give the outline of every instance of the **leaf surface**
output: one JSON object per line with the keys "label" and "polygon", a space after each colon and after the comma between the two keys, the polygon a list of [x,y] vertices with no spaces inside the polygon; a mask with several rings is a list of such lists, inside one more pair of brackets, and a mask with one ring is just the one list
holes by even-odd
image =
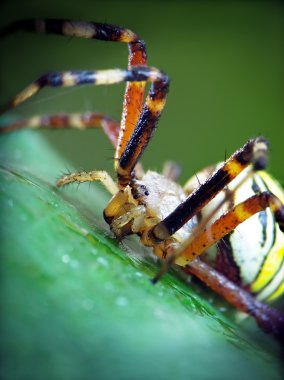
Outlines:
{"label": "leaf surface", "polygon": [[173,379],[228,379],[234,380],[246,378],[257,379],[282,379],[277,346],[270,337],[264,337],[260,331],[255,334],[246,333],[211,305],[196,286],[190,286],[170,272],[155,287],[149,281],[158,270],[158,264],[136,240],[131,238],[122,243],[123,250],[116,240],[112,238],[102,218],[102,210],[109,196],[98,186],[71,187],[66,190],[57,190],[53,184],[60,171],[72,168],[35,131],[24,131],[19,133],[1,137],[1,190],[2,290],[1,294],[2,314],[1,332],[3,364],[2,369],[5,379]]}

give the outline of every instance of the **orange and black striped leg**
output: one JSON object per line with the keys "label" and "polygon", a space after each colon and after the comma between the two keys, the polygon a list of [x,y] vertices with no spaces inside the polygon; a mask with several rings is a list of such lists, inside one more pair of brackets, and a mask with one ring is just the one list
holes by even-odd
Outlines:
{"label": "orange and black striped leg", "polygon": [[68,87],[87,84],[98,85],[104,85],[125,82],[150,82],[151,86],[142,111],[133,132],[117,165],[117,171],[119,184],[122,189],[131,181],[132,173],[137,162],[148,143],[156,126],[164,106],[169,86],[169,80],[167,76],[157,69],[145,66],[135,66],[128,70],[119,69],[95,71],[79,71],[59,72],[51,73],[44,75],[26,88],[1,109],[2,112],[17,106],[36,94],[43,88],[47,86],[56,87]]}
{"label": "orange and black striped leg", "polygon": [[[135,33],[128,29],[114,25],[101,23],[80,21],[59,19],[48,19],[44,20],[19,20],[7,26],[0,32],[2,36],[21,30],[38,33],[47,34],[54,34],[66,36],[117,42],[123,42],[128,44],[129,53],[128,62],[128,67],[130,70],[132,66],[147,65],[147,59],[145,42],[138,37]],[[137,81],[139,82],[127,82],[124,99],[123,110],[121,125],[115,157],[118,161],[132,133],[137,122],[142,109],[146,82]]]}
{"label": "orange and black striped leg", "polygon": [[183,268],[184,271],[196,277],[218,294],[234,307],[241,311],[246,313],[254,317],[258,325],[266,332],[274,335],[277,339],[284,340],[284,315],[278,311],[265,304],[264,304],[257,300],[250,294],[207,264],[198,259],[196,259]]}
{"label": "orange and black striped leg", "polygon": [[0,112],[1,114],[21,104],[39,92],[45,87],[72,87],[89,84],[92,85],[108,85],[116,83],[131,81],[148,81],[152,80],[150,68],[142,66],[140,72],[138,67],[131,70],[116,69],[106,70],[89,70],[91,71],[83,70],[74,71],[54,72],[48,73],[43,75],[18,94],[5,105],[0,108]]}
{"label": "orange and black striped leg", "polygon": [[102,128],[115,148],[117,143],[120,126],[119,122],[107,116],[100,113],[87,113],[85,114],[60,114],[39,116],[35,116],[24,120],[20,120],[8,125],[3,125],[0,129],[0,133],[8,133],[22,129],[28,128],[29,129],[49,129],[54,130],[71,128],[80,130],[84,130],[94,128]]}
{"label": "orange and black striped leg", "polygon": [[267,191],[253,196],[238,204],[221,216],[209,226],[204,228],[201,232],[195,234],[193,230],[192,238],[191,236],[183,245],[175,255],[175,262],[179,265],[184,266],[208,249],[211,246],[219,241],[225,236],[235,229],[240,224],[255,214],[269,207],[273,213],[276,221],[283,232],[284,232],[284,206],[280,200],[273,194]]}
{"label": "orange and black striped leg", "polygon": [[[144,150],[148,144],[157,125],[159,119],[164,107],[169,86],[169,80],[167,75],[156,69],[150,69],[149,78],[152,83],[149,92],[137,123],[130,138],[127,143],[118,162],[116,169],[118,176],[118,180],[120,188],[123,188],[129,184],[132,178],[134,168]],[[139,70],[141,72],[145,71],[146,67],[140,67]]]}
{"label": "orange and black striped leg", "polygon": [[176,209],[152,229],[153,240],[160,241],[167,239],[184,225],[188,221],[194,216],[227,185],[243,171],[248,165],[252,164],[254,170],[265,169],[267,158],[268,143],[262,136],[248,141],[241,149],[236,152],[219,168],[197,189],[188,196],[185,201],[180,204]]}
{"label": "orange and black striped leg", "polygon": [[[127,82],[124,96],[123,109],[121,121],[121,128],[119,133],[118,142],[116,149],[115,155],[116,165],[122,154],[125,149],[126,145],[130,138],[138,121],[143,105],[146,82]],[[147,64],[146,46],[144,41],[138,39],[138,40],[128,43],[129,50],[128,69],[134,66],[148,65]]]}
{"label": "orange and black striped leg", "polygon": [[280,200],[273,194],[269,192],[263,192],[247,199],[228,211],[211,224],[208,226],[203,224],[201,229],[199,225],[193,231],[191,237],[181,245],[179,249],[169,256],[164,262],[160,271],[152,281],[155,284],[168,269],[169,265],[175,263],[181,266],[185,266],[190,262],[203,253],[210,247],[215,244],[232,231],[243,222],[252,216],[268,207],[269,207],[274,214],[275,219],[281,229],[284,233],[284,206]]}

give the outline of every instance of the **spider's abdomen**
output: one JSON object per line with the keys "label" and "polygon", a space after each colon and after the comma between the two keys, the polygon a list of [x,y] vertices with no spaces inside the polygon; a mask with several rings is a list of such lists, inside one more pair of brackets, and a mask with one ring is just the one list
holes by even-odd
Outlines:
{"label": "spider's abdomen", "polygon": [[[260,299],[271,300],[281,295],[284,291],[284,236],[275,220],[274,215],[270,208],[266,209],[254,215],[241,224],[234,230],[220,241],[217,246],[209,249],[208,253],[204,255],[204,260],[209,261],[215,268],[223,273],[232,280],[240,285],[245,287],[253,293]],[[203,212],[203,218],[212,206],[222,199],[226,195],[228,199],[220,210],[218,215],[222,214],[235,205],[256,194],[266,191],[269,191],[276,195],[283,203],[284,197],[283,191],[274,179],[265,172],[259,172],[252,177],[246,180],[236,191],[232,191],[236,182],[232,181],[230,185],[208,205]],[[242,179],[237,177],[236,180],[240,181]]]}

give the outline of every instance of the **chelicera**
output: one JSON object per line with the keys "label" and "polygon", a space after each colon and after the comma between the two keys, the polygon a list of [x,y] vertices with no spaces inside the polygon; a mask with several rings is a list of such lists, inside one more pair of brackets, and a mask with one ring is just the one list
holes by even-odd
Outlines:
{"label": "chelicera", "polygon": [[[144,172],[139,161],[152,136],[164,107],[169,86],[168,76],[158,69],[148,66],[144,41],[130,30],[113,25],[78,21],[50,19],[46,20],[26,20],[15,22],[4,29],[1,34],[6,34],[22,29],[28,31],[127,43],[129,50],[128,69],[54,72],[42,76],[22,91],[0,110],[4,112],[17,106],[47,86],[56,87],[86,85],[105,85],[122,82],[127,82],[121,124],[106,115],[95,113],[66,115],[60,114],[34,117],[5,126],[1,132],[8,132],[24,128],[48,128],[52,129],[67,128],[102,128],[115,148],[115,169],[117,176],[116,182],[104,171],[80,172],[69,174],[58,180],[57,185],[64,186],[70,183],[100,181],[113,196],[104,210],[104,217],[116,237],[120,239],[127,235],[136,234],[140,236],[142,244],[152,248],[155,254],[163,260],[162,268],[152,282],[156,282],[171,264],[178,264],[184,271],[197,277],[238,309],[253,316],[261,327],[279,338],[283,336],[284,316],[259,300],[272,300],[283,293],[284,261],[284,192],[269,175],[261,170],[266,168],[268,144],[265,138],[259,137],[250,140],[223,163],[204,169],[182,186],[178,182],[178,167],[172,163],[167,164],[162,174],[151,171]],[[149,92],[144,102],[145,85],[151,83]]]}

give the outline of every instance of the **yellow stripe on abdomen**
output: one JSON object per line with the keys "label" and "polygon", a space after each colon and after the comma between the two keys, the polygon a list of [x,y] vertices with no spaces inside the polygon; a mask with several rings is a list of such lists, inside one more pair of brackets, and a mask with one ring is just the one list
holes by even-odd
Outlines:
{"label": "yellow stripe on abdomen", "polygon": [[[284,260],[284,234],[276,224],[275,229],[275,239],[273,245],[264,262],[255,281],[251,285],[251,291],[255,293],[259,293],[259,298],[261,299],[274,300],[284,293],[284,287],[283,274],[281,274]],[[275,180],[266,172],[261,171],[257,173],[262,179],[269,190],[275,195],[284,203],[284,193],[281,187],[276,180]]]}
{"label": "yellow stripe on abdomen", "polygon": [[[284,238],[280,239],[279,236],[279,244],[275,244],[272,248],[263,264],[261,269],[255,281],[251,285],[251,289],[253,293],[258,293],[271,281],[278,271],[284,259]],[[281,234],[280,230],[277,235]]]}

